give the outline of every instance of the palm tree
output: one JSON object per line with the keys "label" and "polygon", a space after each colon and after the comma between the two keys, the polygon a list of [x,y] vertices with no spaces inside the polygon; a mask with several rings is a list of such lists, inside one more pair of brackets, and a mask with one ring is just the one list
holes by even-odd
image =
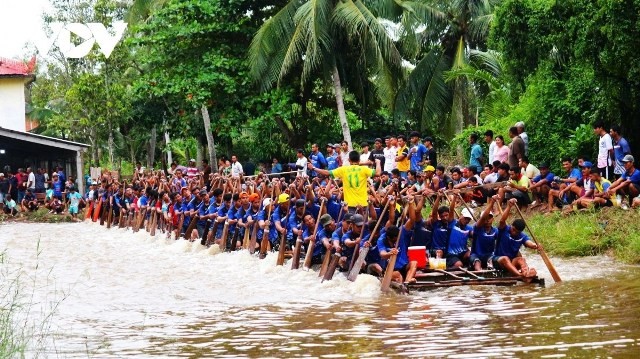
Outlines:
{"label": "palm tree", "polygon": [[292,0],[277,13],[263,24],[253,39],[249,52],[251,74],[264,92],[275,84],[279,87],[294,71],[298,75],[302,89],[314,79],[332,80],[337,108],[344,139],[351,146],[351,136],[343,101],[343,80],[346,75],[341,64],[356,64],[362,73],[368,73],[370,78],[375,80],[379,97],[389,103],[389,99],[394,98],[397,82],[401,77],[401,56],[382,24],[362,0]]}
{"label": "palm tree", "polygon": [[471,119],[469,108],[469,82],[466,77],[460,76],[447,83],[446,73],[464,68],[468,64],[470,51],[475,50],[486,50],[486,41],[490,23],[493,18],[492,8],[495,1],[489,0],[424,0],[420,3],[406,2],[397,2],[395,7],[389,7],[386,13],[392,21],[400,22],[403,26],[402,39],[404,54],[415,66],[399,91],[395,104],[395,118],[404,118],[412,114],[424,121],[430,121],[449,118],[446,124],[451,135],[451,127],[455,127],[455,131],[459,132]]}

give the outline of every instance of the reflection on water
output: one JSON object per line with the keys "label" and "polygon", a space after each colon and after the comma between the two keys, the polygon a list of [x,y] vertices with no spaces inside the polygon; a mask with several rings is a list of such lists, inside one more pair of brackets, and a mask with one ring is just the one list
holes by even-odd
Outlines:
{"label": "reflection on water", "polygon": [[[553,259],[565,282],[547,287],[459,287],[412,294],[408,296],[380,296],[378,280],[362,274],[354,284],[337,274],[335,280],[321,284],[315,273],[275,266],[275,255],[261,261],[243,252],[218,254],[199,245],[181,241],[166,241],[161,235],[151,238],[145,233],[103,228],[92,224],[11,224],[3,226],[0,248],[7,248],[12,269],[21,268],[35,278],[31,288],[38,304],[56,298],[60,302],[54,321],[55,346],[48,348],[51,356],[73,357],[129,355],[139,357],[319,357],[326,358],[407,356],[464,358],[493,357],[637,357],[640,334],[640,268],[630,266],[612,268],[611,259],[600,257],[567,260]],[[552,283],[543,263],[531,252],[529,261]]]}

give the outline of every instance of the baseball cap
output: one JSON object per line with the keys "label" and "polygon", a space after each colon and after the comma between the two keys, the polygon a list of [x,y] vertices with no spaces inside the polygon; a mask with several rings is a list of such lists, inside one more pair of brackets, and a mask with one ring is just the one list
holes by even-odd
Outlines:
{"label": "baseball cap", "polygon": [[331,148],[335,147],[335,144],[329,143],[325,146],[328,147],[333,147]]}
{"label": "baseball cap", "polygon": [[320,217],[320,223],[323,227],[329,224],[333,219],[330,214],[325,214]]}
{"label": "baseball cap", "polygon": [[434,142],[432,137],[430,136],[428,136],[424,138],[423,142],[427,142],[428,141],[433,143]]}
{"label": "baseball cap", "polygon": [[191,160],[190,158],[190,162],[196,162],[196,160],[192,158]]}
{"label": "baseball cap", "polygon": [[358,214],[354,214],[352,218],[352,221],[354,225],[358,226],[362,226],[364,223],[364,218],[362,215]]}
{"label": "baseball cap", "polygon": [[341,146],[341,144],[340,143],[337,143],[333,144],[333,147],[336,148],[340,148]]}
{"label": "baseball cap", "polygon": [[247,192],[241,192],[239,197],[242,199],[248,198],[249,196]]}
{"label": "baseball cap", "polygon": [[461,212],[461,216],[465,218],[473,219],[473,217],[470,211],[466,208],[464,208]]}
{"label": "baseball cap", "polygon": [[354,215],[351,213],[347,213],[343,216],[343,220],[347,222],[352,222],[353,218]]}
{"label": "baseball cap", "polygon": [[591,162],[587,161],[585,161],[581,167],[586,168],[592,168],[593,166],[593,164]]}
{"label": "baseball cap", "polygon": [[435,168],[433,166],[429,165],[425,168],[425,172],[430,172],[428,171],[435,172]]}
{"label": "baseball cap", "polygon": [[548,169],[549,167],[549,165],[547,163],[543,162],[544,163],[540,163],[538,167],[540,169]]}
{"label": "baseball cap", "polygon": [[278,198],[278,202],[279,204],[286,203],[288,200],[289,202],[289,194],[285,193],[281,193]]}
{"label": "baseball cap", "polygon": [[271,198],[265,198],[262,203],[263,207],[265,207],[269,206],[272,202]]}
{"label": "baseball cap", "polygon": [[525,126],[524,122],[520,121],[519,121],[515,123],[514,127],[520,127],[524,128]]}
{"label": "baseball cap", "polygon": [[4,173],[0,173],[0,177],[4,177],[5,176]]}
{"label": "baseball cap", "polygon": [[622,160],[622,162],[634,162],[634,157],[632,155],[628,154],[627,156],[626,154]]}
{"label": "baseball cap", "polygon": [[248,200],[252,202],[260,198],[260,197],[261,196],[256,193],[251,193],[253,194],[249,195]]}
{"label": "baseball cap", "polygon": [[97,185],[97,180],[96,182],[95,180],[91,182],[91,185]]}

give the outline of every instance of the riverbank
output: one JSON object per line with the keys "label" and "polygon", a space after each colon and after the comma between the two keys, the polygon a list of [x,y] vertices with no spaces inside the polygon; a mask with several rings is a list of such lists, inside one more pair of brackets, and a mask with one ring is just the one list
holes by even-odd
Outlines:
{"label": "riverbank", "polygon": [[[606,255],[624,263],[633,264],[640,264],[640,212],[633,210],[626,211],[616,208],[602,208],[604,209],[574,212],[568,215],[557,212],[551,215],[544,215],[537,213],[524,213],[525,218],[531,227],[537,240],[541,242],[548,253],[555,256],[570,257],[577,257],[599,255]],[[15,222],[53,223],[73,222],[72,217],[68,214],[50,214],[46,209],[42,208],[35,212],[21,213],[17,216],[0,215],[0,223]],[[83,212],[78,218],[84,218]]]}
{"label": "riverbank", "polygon": [[568,215],[564,215],[559,212],[549,215],[536,214],[528,215],[526,218],[537,239],[542,242],[547,252],[553,255],[568,257],[581,256],[587,256],[605,254],[625,263],[634,264],[640,264],[640,212],[633,210],[624,211],[618,208],[601,208],[603,209],[574,212]]}

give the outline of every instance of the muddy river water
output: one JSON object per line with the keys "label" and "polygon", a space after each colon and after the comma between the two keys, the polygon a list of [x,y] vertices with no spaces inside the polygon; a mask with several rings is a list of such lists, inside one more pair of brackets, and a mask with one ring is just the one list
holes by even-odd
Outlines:
{"label": "muddy river water", "polygon": [[569,259],[552,258],[564,282],[555,285],[539,256],[532,252],[525,253],[529,261],[547,281],[547,286],[487,287],[459,287],[401,295],[380,295],[378,279],[362,274],[354,284],[337,274],[333,281],[321,283],[316,273],[275,266],[275,254],[261,261],[244,251],[220,254],[197,244],[168,240],[161,234],[152,239],[144,230],[137,233],[114,228],[109,230],[94,223],[52,224],[11,224],[0,225],[0,250],[5,250],[4,271],[12,276],[20,275],[20,293],[33,304],[27,319],[37,323],[48,315],[45,346],[37,353],[46,357],[315,357],[322,358],[439,357],[462,358],[495,357],[640,358],[640,267],[617,264],[605,257]]}

